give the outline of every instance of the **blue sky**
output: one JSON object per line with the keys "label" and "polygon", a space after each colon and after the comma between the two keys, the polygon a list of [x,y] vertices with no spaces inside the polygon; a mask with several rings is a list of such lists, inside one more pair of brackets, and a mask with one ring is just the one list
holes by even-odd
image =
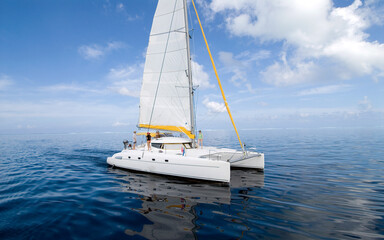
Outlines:
{"label": "blue sky", "polygon": [[[309,1],[247,0],[197,0],[197,5],[231,110],[239,129],[321,127],[382,127],[384,122],[384,1],[320,0]],[[51,0],[1,0],[0,5],[0,133],[48,133],[65,132],[130,131],[134,129],[138,120],[139,93],[148,38],[157,1],[153,0],[99,1]],[[191,10],[193,33],[192,46],[194,81],[199,87],[196,95],[197,127],[203,129],[230,129],[231,125],[223,107],[223,103],[194,12]]]}

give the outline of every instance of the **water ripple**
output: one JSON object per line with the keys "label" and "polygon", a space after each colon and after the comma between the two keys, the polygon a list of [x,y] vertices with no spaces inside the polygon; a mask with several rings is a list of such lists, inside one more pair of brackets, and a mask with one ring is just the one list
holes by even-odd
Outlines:
{"label": "water ripple", "polygon": [[[121,139],[127,138],[122,134],[100,134],[1,136],[0,150],[4,153],[0,162],[0,215],[0,235],[2,239],[132,239],[193,239],[197,238],[214,239],[378,239],[384,238],[384,184],[382,173],[384,169],[383,130],[295,130],[243,132],[248,148],[256,148],[266,153],[266,168],[264,174],[251,170],[232,170],[231,185],[202,182],[116,169],[107,166],[105,159],[121,149]],[[236,136],[227,132],[215,132],[215,134],[205,134],[207,144],[228,147],[236,140]]]}

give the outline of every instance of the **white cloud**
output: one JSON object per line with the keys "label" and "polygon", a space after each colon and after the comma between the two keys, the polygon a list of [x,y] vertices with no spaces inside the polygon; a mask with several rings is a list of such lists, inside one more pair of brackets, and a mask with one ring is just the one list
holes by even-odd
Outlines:
{"label": "white cloud", "polygon": [[102,103],[96,99],[91,99],[79,101],[78,100],[64,101],[50,99],[39,101],[34,100],[12,101],[0,101],[0,132],[28,131],[45,132],[80,131],[79,132],[100,129],[110,129],[114,126],[125,126],[125,123],[131,123],[132,128],[137,122],[138,110],[137,104],[127,104],[121,105],[115,104],[106,104]]}
{"label": "white cloud", "polygon": [[191,64],[192,66],[193,78],[193,82],[195,86],[198,86],[203,89],[212,88],[214,87],[213,83],[212,85],[209,79],[209,75],[204,71],[204,66],[199,64],[196,62],[192,60]]}
{"label": "white cloud", "polygon": [[220,61],[224,64],[225,68],[223,71],[228,72],[233,76],[229,79],[235,86],[240,87],[245,87],[249,92],[254,93],[255,91],[252,86],[251,81],[248,79],[247,72],[252,66],[253,63],[258,61],[262,59],[268,58],[270,56],[270,52],[264,50],[254,53],[248,52],[250,51],[243,52],[235,56],[230,52],[219,52],[219,57]]}
{"label": "white cloud", "polygon": [[291,64],[286,60],[286,55],[284,52],[281,58],[281,62],[276,62],[268,67],[263,71],[261,73],[264,81],[270,84],[277,86],[285,86],[297,84],[306,82],[310,81],[315,78],[318,71],[316,65],[311,61],[301,61]]}
{"label": "white cloud", "polygon": [[92,45],[86,46],[86,45],[79,47],[79,53],[86,59],[96,59],[104,55],[104,52],[102,47],[98,45],[94,44]]}
{"label": "white cloud", "polygon": [[119,3],[118,5],[117,3],[116,9],[117,7],[117,11],[121,11],[124,10],[124,4],[123,3]]}
{"label": "white cloud", "polygon": [[[116,12],[120,14],[125,17],[127,21],[133,21],[141,19],[143,17],[141,17],[137,14],[133,15],[129,14],[127,10],[130,7],[126,8],[126,7],[127,6],[122,3],[118,3],[117,5],[116,3]],[[112,10],[111,8],[110,10]]]}
{"label": "white cloud", "polygon": [[[108,88],[116,92],[121,95],[133,97],[139,97],[140,95],[140,91],[136,88],[138,87],[132,87],[132,81],[128,80],[129,81],[125,81],[115,82],[113,86],[112,86]],[[131,87],[126,87],[126,86],[130,86]]]}
{"label": "white cloud", "polygon": [[48,86],[41,87],[40,90],[47,92],[59,92],[86,93],[105,94],[109,92],[114,92],[124,96],[139,97],[142,79],[142,66],[137,64],[129,66],[112,68],[111,68],[108,73],[106,77],[109,81],[106,83],[101,82],[96,84],[91,82],[80,85],[75,83],[71,83],[67,84],[65,83]]}
{"label": "white cloud", "polygon": [[115,68],[110,69],[107,78],[113,81],[112,86],[107,87],[111,90],[121,95],[135,97],[139,97],[140,93],[141,86],[142,80],[143,65],[139,65],[135,65]]}
{"label": "white cloud", "polygon": [[82,92],[101,93],[105,91],[103,90],[97,89],[93,89],[89,87],[77,85],[73,83],[71,84],[58,84],[49,86],[41,87],[41,90],[51,92],[58,92],[62,91],[71,92]]}
{"label": "white cloud", "polygon": [[12,77],[7,76],[9,75],[1,74],[0,77],[0,90],[4,90],[5,89],[9,86],[13,84],[13,82],[11,78]]}
{"label": "white cloud", "polygon": [[277,108],[270,107],[266,108],[251,108],[244,112],[238,112],[236,115],[236,120],[239,124],[239,126],[246,127],[266,128],[270,127],[275,128],[289,128],[338,127],[344,128],[347,127],[382,127],[384,118],[384,109],[369,109],[371,110],[356,109],[356,107],[337,107],[323,108],[319,107],[315,108],[286,107],[282,108]]}
{"label": "white cloud", "polygon": [[125,44],[121,42],[115,41],[111,41],[113,42],[109,42],[104,49],[104,50],[108,52],[113,50],[117,50],[125,47]]}
{"label": "white cloud", "polygon": [[115,68],[111,68],[108,74],[108,78],[111,79],[124,79],[129,77],[137,71],[137,66],[135,65],[133,66],[128,66]]}
{"label": "white cloud", "polygon": [[235,86],[239,87],[243,85],[248,82],[247,78],[246,71],[243,70],[244,66],[244,64],[240,61],[234,58],[232,53],[228,52],[219,52],[219,58],[222,63],[224,63],[225,67],[226,67],[227,71],[229,71],[233,74],[230,80]]}
{"label": "white cloud", "polygon": [[106,44],[105,46],[96,44],[84,45],[79,47],[78,50],[81,56],[88,60],[98,59],[110,52],[124,47],[125,45],[120,42],[114,41]]}
{"label": "white cloud", "polygon": [[210,101],[209,98],[205,98],[203,101],[204,106],[211,112],[213,113],[217,113],[226,112],[226,108],[224,104],[225,103],[219,103],[214,101]]}
{"label": "white cloud", "polygon": [[338,85],[331,85],[320,87],[313,88],[300,91],[297,95],[300,96],[316,95],[331,94],[346,91],[350,89],[351,87],[350,85],[342,84]]}
{"label": "white cloud", "polygon": [[265,41],[281,41],[293,52],[280,62],[276,62],[263,71],[264,80],[268,83],[278,86],[283,86],[301,83],[320,79],[318,75],[309,73],[314,69],[326,71],[326,66],[337,63],[339,71],[333,74],[349,78],[355,75],[368,75],[376,79],[384,74],[384,44],[368,40],[369,35],[364,31],[374,24],[382,23],[383,18],[380,14],[383,10],[376,10],[371,2],[363,3],[359,0],[355,0],[350,6],[339,8],[334,7],[331,0],[316,0],[310,1],[294,0],[290,1],[274,0],[262,0],[258,1],[250,0],[213,0],[210,7],[214,14],[223,14],[226,21],[226,27],[231,34],[238,36],[248,36]]}
{"label": "white cloud", "polygon": [[127,126],[132,125],[130,123],[120,122],[121,121],[117,121],[113,123],[112,126],[117,127],[123,126]]}
{"label": "white cloud", "polygon": [[384,44],[380,44],[376,42],[370,42],[360,41],[355,39],[351,39],[343,38],[336,41],[324,48],[324,55],[328,56],[339,61],[345,65],[349,70],[360,75],[368,75],[372,74],[379,75],[384,73]]}
{"label": "white cloud", "polygon": [[102,104],[92,101],[87,102],[81,101],[42,100],[44,101],[36,101],[32,102],[28,101],[17,101],[19,102],[1,101],[0,104],[0,117],[8,118],[12,119],[17,118],[39,118],[37,119],[57,118],[70,119],[79,117],[83,117],[87,118],[94,117],[105,114],[111,116],[118,114],[125,111],[123,110],[127,107],[125,106],[118,107],[110,104]]}

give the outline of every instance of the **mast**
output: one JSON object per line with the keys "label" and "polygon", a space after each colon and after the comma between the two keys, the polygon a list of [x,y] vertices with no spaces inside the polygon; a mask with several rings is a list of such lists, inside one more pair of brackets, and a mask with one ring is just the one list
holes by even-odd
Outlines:
{"label": "mast", "polygon": [[[191,134],[195,136],[195,121],[193,99],[194,101],[194,95],[192,77],[191,59],[190,52],[189,32],[188,23],[187,3],[187,0],[183,0],[184,10],[185,23],[186,35],[187,56],[188,66],[187,74],[188,76],[189,84],[190,100],[189,98],[190,104],[190,108]],[[193,139],[192,144],[194,148],[195,146],[195,139]]]}

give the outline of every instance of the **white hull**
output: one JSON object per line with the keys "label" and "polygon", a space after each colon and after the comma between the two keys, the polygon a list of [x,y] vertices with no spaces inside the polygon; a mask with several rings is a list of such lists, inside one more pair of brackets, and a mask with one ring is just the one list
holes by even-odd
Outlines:
{"label": "white hull", "polygon": [[[231,167],[264,170],[264,153],[249,152],[245,155],[241,152],[231,149],[221,149],[213,147],[204,147],[204,149],[186,149],[184,155],[178,150],[169,150],[152,147],[150,151],[146,150],[146,147],[143,145],[134,150],[129,149],[115,154],[107,159],[107,164],[121,168],[152,173],[181,177],[211,181],[226,182],[230,182],[230,171]],[[164,138],[164,139],[152,141],[154,142],[161,143],[172,141],[174,143],[181,142],[185,139],[173,138]]]}
{"label": "white hull", "polygon": [[107,159],[107,163],[114,166],[122,168],[146,172],[160,174],[168,175],[187,178],[207,180],[207,181],[230,182],[230,163],[222,161],[215,161],[207,159],[162,153],[156,153],[152,151],[130,150],[123,150],[123,151],[112,156]]}
{"label": "white hull", "polygon": [[264,170],[264,153],[249,153],[248,158],[242,159],[238,161],[234,162],[231,162],[231,167],[246,168],[250,168],[255,169]]}

